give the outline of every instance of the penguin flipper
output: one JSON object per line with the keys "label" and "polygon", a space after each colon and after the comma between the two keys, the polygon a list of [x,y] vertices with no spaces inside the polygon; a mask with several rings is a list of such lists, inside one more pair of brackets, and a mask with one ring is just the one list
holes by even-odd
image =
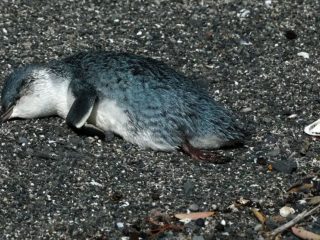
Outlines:
{"label": "penguin flipper", "polygon": [[67,124],[71,127],[79,128],[83,127],[86,122],[90,116],[93,109],[96,98],[96,96],[97,95],[93,94],[84,93],[78,96],[77,96],[74,102],[71,107],[69,112],[67,115],[66,120]]}

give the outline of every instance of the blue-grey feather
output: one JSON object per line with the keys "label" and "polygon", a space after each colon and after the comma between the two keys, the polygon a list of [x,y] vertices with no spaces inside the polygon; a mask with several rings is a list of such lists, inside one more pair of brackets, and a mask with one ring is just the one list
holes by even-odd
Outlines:
{"label": "blue-grey feather", "polygon": [[3,110],[7,109],[19,99],[21,92],[22,88],[25,88],[32,80],[31,72],[39,67],[36,65],[31,64],[17,69],[8,76],[5,81],[1,94],[1,103]]}
{"label": "blue-grey feather", "polygon": [[207,92],[192,81],[163,63],[153,59],[126,53],[101,52],[99,53],[82,53],[65,59],[61,62],[71,65],[75,72],[85,74],[85,77],[78,77],[71,83],[74,90],[85,85],[82,82],[85,81],[87,85],[94,86],[100,99],[106,98],[115,100],[119,106],[126,111],[134,127],[133,131],[139,132],[146,129],[152,132],[155,138],[175,146],[180,145],[182,142],[194,137],[216,136],[227,142],[232,141],[242,141],[244,137],[243,131],[239,126],[232,113],[210,98]]}
{"label": "blue-grey feather", "polygon": [[[228,110],[213,100],[206,91],[193,81],[161,62],[153,59],[126,53],[102,52],[89,52],[77,54],[60,60],[52,61],[43,66],[59,77],[56,81],[63,81],[70,78],[70,87],[76,98],[85,88],[96,94],[97,101],[105,99],[113,100],[126,114],[130,122],[130,130],[132,135],[137,135],[143,131],[147,130],[159,144],[167,144],[177,147],[193,138],[211,137],[217,137],[226,144],[230,142],[242,142],[245,135],[234,115]],[[30,65],[13,72],[7,79],[2,91],[1,102],[2,106],[5,110],[18,99],[21,88],[27,83],[32,71],[40,66]]]}

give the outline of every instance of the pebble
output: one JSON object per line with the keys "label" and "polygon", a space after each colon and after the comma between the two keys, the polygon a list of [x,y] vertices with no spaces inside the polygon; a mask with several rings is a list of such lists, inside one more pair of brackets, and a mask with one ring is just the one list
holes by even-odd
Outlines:
{"label": "pebble", "polygon": [[237,13],[237,16],[241,19],[243,19],[249,16],[250,12],[250,10],[245,9],[241,9],[239,13]]}
{"label": "pebble", "polygon": [[211,206],[212,210],[217,210],[218,208],[219,207],[215,204],[212,204]]}
{"label": "pebble", "polygon": [[27,148],[26,151],[26,152],[28,155],[32,155],[34,152],[35,151],[31,148]]}
{"label": "pebble", "polygon": [[18,139],[18,143],[21,144],[26,144],[28,142],[27,138],[23,137],[19,137]]}
{"label": "pebble", "polygon": [[116,225],[117,228],[120,229],[124,228],[124,223],[120,222],[117,222]]}
{"label": "pebble", "polygon": [[272,1],[273,0],[265,0],[265,4],[267,7],[271,7]]}
{"label": "pebble", "polygon": [[289,30],[285,31],[285,37],[289,40],[293,40],[297,38],[297,34],[292,30]]}
{"label": "pebble", "polygon": [[278,156],[280,153],[280,148],[277,147],[275,148],[271,151],[270,151],[266,154],[272,157]]}
{"label": "pebble", "polygon": [[248,107],[241,109],[241,112],[245,113],[253,111],[252,110],[252,108]]}
{"label": "pebble", "polygon": [[286,206],[282,207],[279,211],[280,215],[283,217],[288,217],[290,215],[295,213],[295,210],[293,208]]}
{"label": "pebble", "polygon": [[188,195],[193,192],[194,188],[194,183],[189,180],[187,180],[184,184],[183,186],[184,192],[187,196]]}
{"label": "pebble", "polygon": [[199,206],[196,204],[191,204],[188,208],[189,210],[195,212],[199,210]]}
{"label": "pebble", "polygon": [[220,223],[220,222],[216,225],[215,229],[220,232],[224,231],[225,227],[225,226]]}
{"label": "pebble", "polygon": [[204,219],[200,218],[196,220],[195,219],[195,224],[200,227],[205,227],[205,223]]}
{"label": "pebble", "polygon": [[300,52],[296,55],[303,57],[303,58],[308,59],[310,57],[309,54],[310,53],[304,52]]}
{"label": "pebble", "polygon": [[300,150],[300,154],[302,155],[306,155],[310,147],[311,143],[309,141],[305,140],[302,145]]}
{"label": "pebble", "polygon": [[290,174],[297,170],[297,163],[295,161],[289,160],[278,160],[273,162],[272,163],[272,168],[277,171],[280,172],[286,173]]}
{"label": "pebble", "polygon": [[256,163],[260,165],[267,165],[267,159],[263,157],[258,157]]}
{"label": "pebble", "polygon": [[262,224],[257,224],[254,228],[255,231],[258,232],[263,229],[261,228],[263,227]]}

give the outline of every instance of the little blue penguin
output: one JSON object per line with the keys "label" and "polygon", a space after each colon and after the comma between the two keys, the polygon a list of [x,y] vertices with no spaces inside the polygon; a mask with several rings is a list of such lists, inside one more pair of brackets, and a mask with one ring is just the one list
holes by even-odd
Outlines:
{"label": "little blue penguin", "polygon": [[105,133],[113,132],[124,139],[143,148],[165,151],[181,150],[195,159],[202,160],[210,160],[218,162],[215,154],[207,150],[243,143],[246,135],[242,126],[231,112],[213,100],[206,91],[194,81],[161,62],[150,58],[127,53],[106,52],[102,51],[96,52],[92,51],[79,53],[60,60],[54,60],[44,64],[31,64],[17,69],[6,78],[1,95],[2,114],[1,118],[2,122],[15,118],[27,119],[57,115],[65,119],[68,125],[79,130],[87,124],[91,124]]}

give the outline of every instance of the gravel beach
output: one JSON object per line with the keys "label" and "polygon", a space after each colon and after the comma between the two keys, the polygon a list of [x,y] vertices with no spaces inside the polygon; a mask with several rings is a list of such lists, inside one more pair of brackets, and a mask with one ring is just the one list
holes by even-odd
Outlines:
{"label": "gravel beach", "polygon": [[[59,1],[1,0],[0,5],[0,85],[1,89],[6,76],[15,68],[27,63],[44,62],[88,50],[101,50],[129,52],[160,60],[205,86],[213,98],[238,114],[247,124],[252,133],[243,147],[217,151],[231,159],[229,163],[218,165],[193,160],[179,151],[170,153],[142,150],[118,137],[108,142],[95,137],[78,135],[66,126],[65,120],[56,117],[28,120],[16,120],[3,123],[0,128],[0,239],[189,239],[196,240],[219,239],[263,239],[266,233],[292,219],[298,214],[319,204],[314,200],[312,205],[308,200],[320,195],[320,141],[303,133],[304,127],[320,117],[320,63],[319,58],[320,14],[320,2],[297,0],[240,1],[224,0],[215,1],[161,0],[102,1],[98,0],[69,1]],[[309,231],[320,235],[320,221],[319,212],[301,220],[302,226]],[[190,212],[215,212],[213,216],[182,222],[175,218],[174,214]],[[285,218],[279,216],[279,210],[285,206],[295,209],[294,213]],[[257,209],[268,219],[261,223],[253,213],[252,208]],[[289,230],[282,233],[283,239],[299,239]]]}

